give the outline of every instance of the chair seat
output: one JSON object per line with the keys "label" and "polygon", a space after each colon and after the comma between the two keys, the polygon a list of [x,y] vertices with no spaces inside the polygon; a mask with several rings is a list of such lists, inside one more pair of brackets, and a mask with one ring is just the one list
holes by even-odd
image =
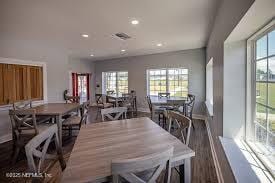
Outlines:
{"label": "chair seat", "polygon": [[65,120],[64,119],[63,126],[66,126],[79,125],[81,121],[81,117],[77,116],[72,116],[70,117]]}

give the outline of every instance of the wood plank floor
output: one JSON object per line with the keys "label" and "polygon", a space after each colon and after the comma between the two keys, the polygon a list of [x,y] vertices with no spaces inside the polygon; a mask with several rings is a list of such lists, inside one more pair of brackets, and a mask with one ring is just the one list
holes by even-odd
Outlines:
{"label": "wood plank floor", "polygon": [[[196,155],[192,160],[192,182],[197,183],[214,183],[218,182],[215,170],[214,163],[212,158],[210,146],[204,121],[200,120],[193,120],[195,128],[191,133],[190,147],[195,151]],[[10,163],[10,159],[12,151],[12,142],[7,142],[0,145],[0,183],[13,182],[25,182],[29,180],[25,178],[8,178],[5,173],[27,172],[27,164],[25,155],[22,152],[17,163],[13,167]],[[64,152],[64,156],[67,162],[74,144],[76,138],[74,137],[70,139],[64,138],[63,146]],[[58,163],[56,163],[49,173],[53,176],[49,180],[49,182],[59,182],[59,178],[62,172],[61,171]],[[100,122],[100,117],[96,120],[96,110],[92,108],[88,119],[88,123]],[[172,172],[171,182],[175,183],[179,181],[179,175],[174,169]],[[145,113],[138,113],[138,117],[150,116],[146,113]]]}

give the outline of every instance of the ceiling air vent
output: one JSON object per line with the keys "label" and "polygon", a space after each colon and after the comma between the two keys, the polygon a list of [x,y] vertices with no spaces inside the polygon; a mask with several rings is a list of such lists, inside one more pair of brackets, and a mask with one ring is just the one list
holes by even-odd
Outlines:
{"label": "ceiling air vent", "polygon": [[114,35],[123,40],[128,40],[126,39],[132,38],[130,36],[124,33],[117,33]]}

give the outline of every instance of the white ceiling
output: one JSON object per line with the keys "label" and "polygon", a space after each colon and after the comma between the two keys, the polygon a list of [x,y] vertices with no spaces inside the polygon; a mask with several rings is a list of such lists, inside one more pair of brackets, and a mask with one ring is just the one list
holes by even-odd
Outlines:
{"label": "white ceiling", "polygon": [[[80,58],[88,58],[92,60],[99,60],[129,56],[143,55],[171,51],[190,49],[205,47],[210,33],[217,6],[217,0],[121,0],[18,0],[0,0],[0,35],[14,40],[34,40],[42,44],[50,44],[61,47],[67,51],[69,56]],[[123,41],[113,37],[114,33],[123,32],[133,37],[127,41]],[[140,24],[134,27],[130,22],[133,18],[139,20]],[[80,36],[85,33],[90,37],[85,39]],[[157,47],[156,43],[162,43],[163,47]],[[126,49],[125,53],[121,54],[121,49]],[[92,53],[94,57],[88,56]]]}

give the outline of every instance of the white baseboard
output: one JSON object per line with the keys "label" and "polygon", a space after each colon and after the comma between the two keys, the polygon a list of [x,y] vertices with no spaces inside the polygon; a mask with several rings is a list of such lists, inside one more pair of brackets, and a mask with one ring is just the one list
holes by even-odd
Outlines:
{"label": "white baseboard", "polygon": [[3,143],[7,142],[12,140],[12,134],[8,134],[1,136],[0,140],[0,144]]}
{"label": "white baseboard", "polygon": [[219,183],[224,183],[224,181],[220,166],[217,156],[216,150],[215,149],[213,140],[210,129],[209,123],[206,117],[205,119],[205,123],[207,131],[210,144],[212,157],[214,162],[216,172],[218,180]]}

